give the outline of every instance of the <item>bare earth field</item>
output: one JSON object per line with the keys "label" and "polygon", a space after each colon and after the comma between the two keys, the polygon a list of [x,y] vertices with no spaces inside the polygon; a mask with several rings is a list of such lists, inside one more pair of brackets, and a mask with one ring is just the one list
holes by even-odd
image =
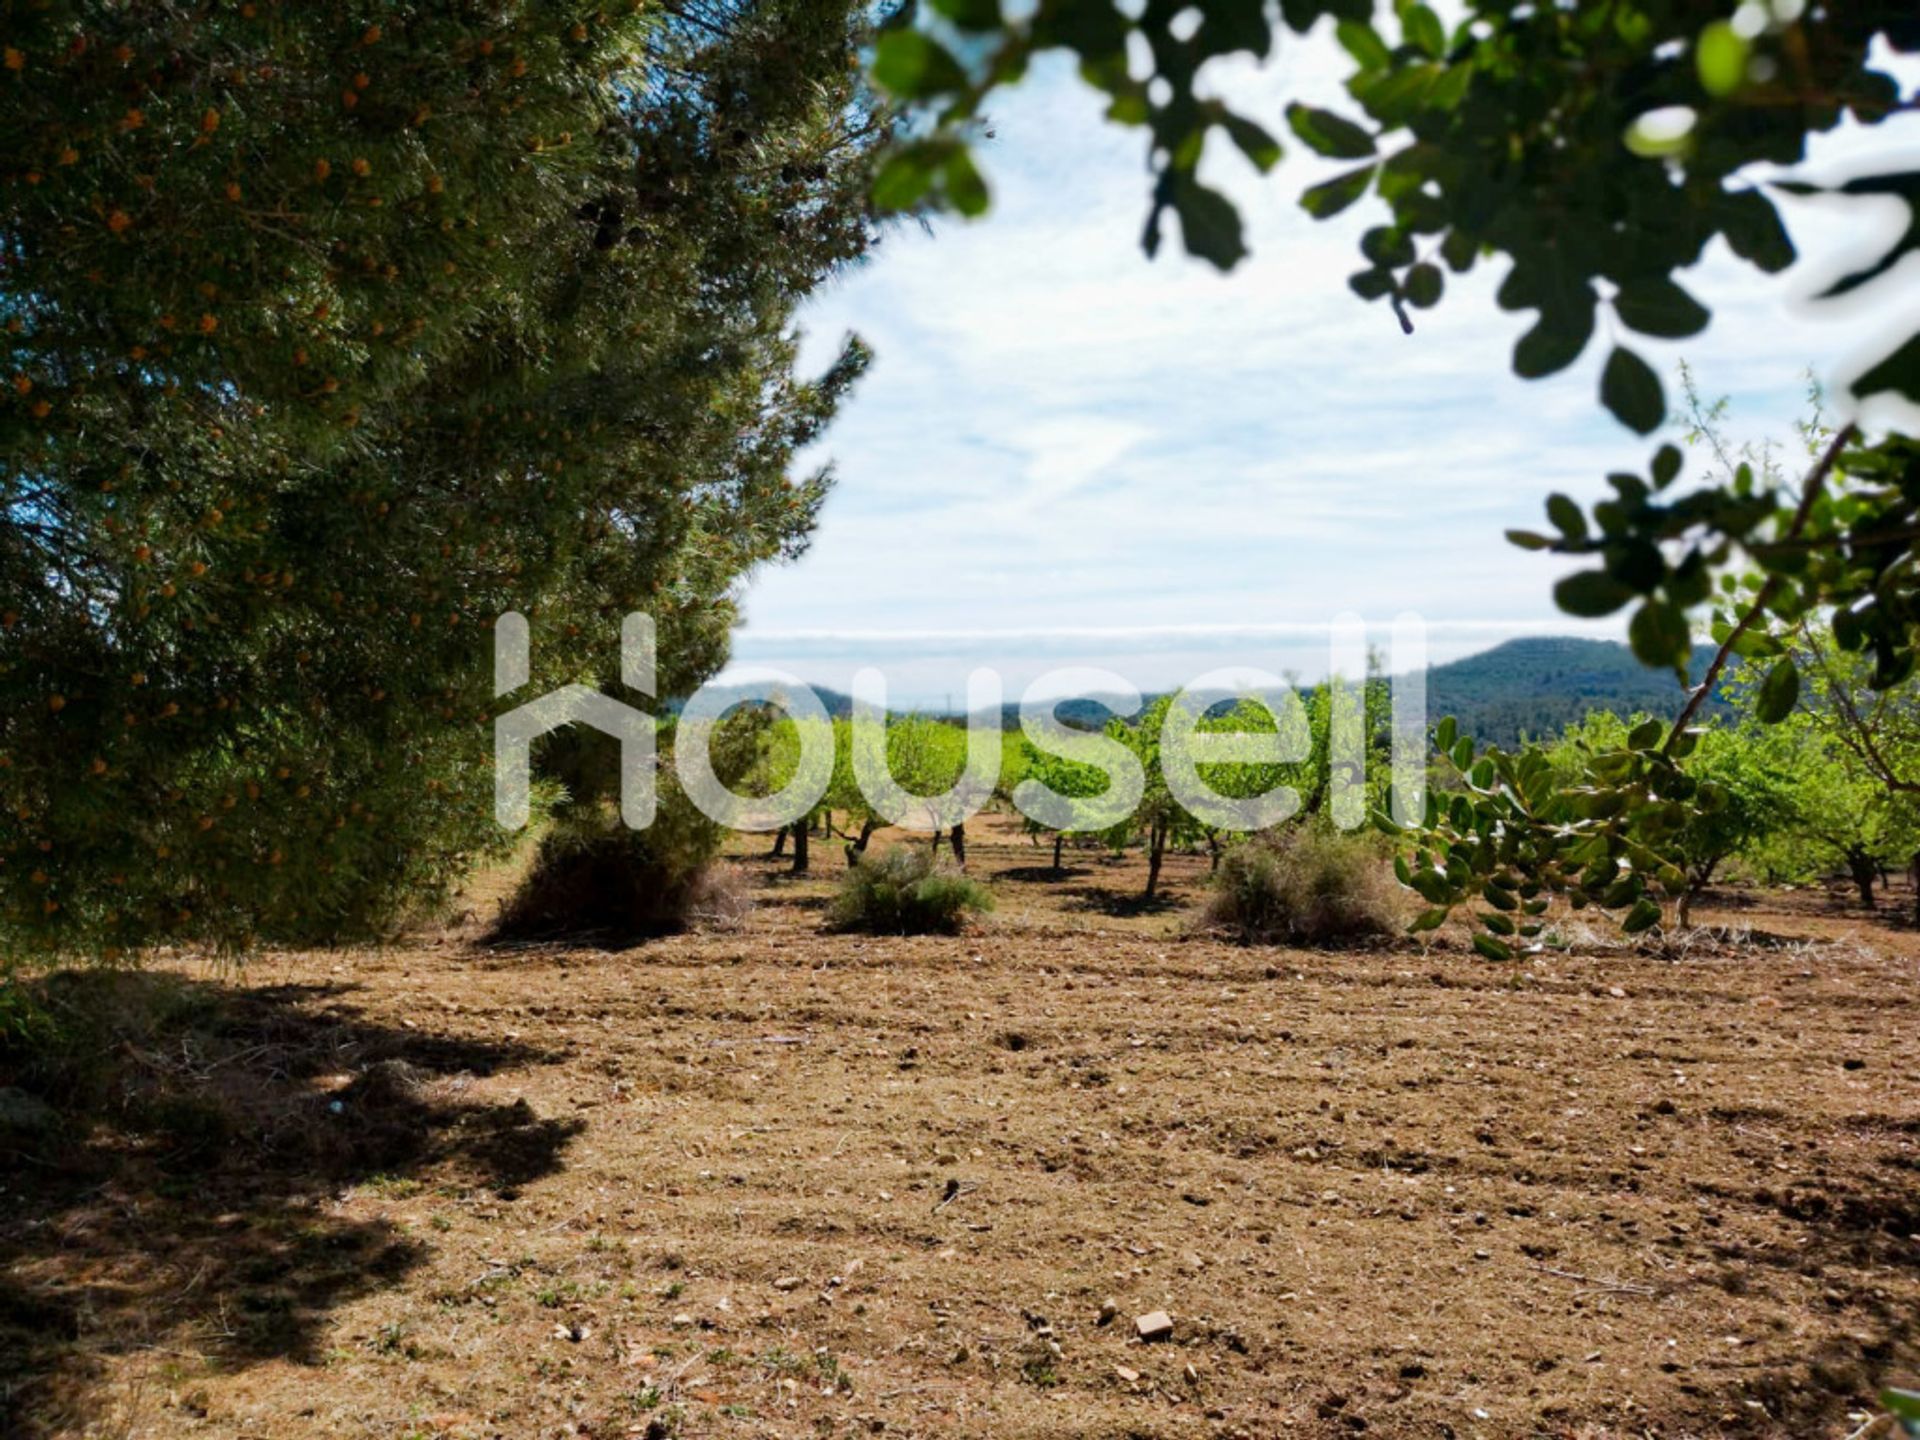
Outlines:
{"label": "bare earth field", "polygon": [[[71,978],[164,992],[174,1021],[109,1058],[177,1097],[162,1133],[101,1120],[69,1156],[7,1164],[0,1211],[0,1431],[10,1435],[271,1437],[1228,1436],[1849,1436],[1878,1383],[1920,1380],[1920,939],[1823,894],[1725,895],[1699,917],[1715,930],[1660,952],[1603,946],[1501,967],[1450,944],[1334,954],[1241,948],[1185,934],[1205,861],[1176,858],[1170,904],[1139,907],[1140,864],[1078,854],[1064,880],[1011,827],[985,827],[970,858],[1001,906],[968,937],[906,940],[823,935],[822,908],[841,867],[837,846],[817,842],[809,880],[744,846],[738,859],[760,901],[742,928],[627,949],[484,947],[477,923],[404,949],[258,956],[238,974],[180,958],[167,975]],[[1134,1318],[1162,1309],[1171,1339],[1142,1344]]]}

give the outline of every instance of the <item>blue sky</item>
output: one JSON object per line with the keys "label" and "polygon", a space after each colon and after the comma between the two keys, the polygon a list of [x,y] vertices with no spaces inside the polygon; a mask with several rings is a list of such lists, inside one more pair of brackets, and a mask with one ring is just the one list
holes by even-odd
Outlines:
{"label": "blue sky", "polygon": [[[1556,615],[1549,594],[1556,562],[1508,546],[1504,528],[1537,525],[1548,490],[1594,496],[1611,468],[1643,467],[1652,447],[1610,421],[1594,400],[1605,328],[1577,367],[1545,382],[1521,383],[1507,372],[1510,345],[1532,320],[1493,305],[1500,269],[1482,264],[1404,337],[1386,307],[1362,304],[1346,288],[1359,234],[1382,213],[1368,200],[1333,222],[1310,221],[1294,198],[1324,170],[1295,143],[1275,175],[1261,179],[1235,155],[1208,153],[1208,171],[1239,199],[1254,255],[1228,277],[1184,257],[1173,239],[1152,262],[1138,248],[1146,192],[1142,134],[1102,124],[1094,95],[1056,66],[996,102],[984,159],[996,202],[987,220],[895,229],[866,264],[832,284],[804,314],[810,364],[822,364],[848,329],[874,345],[877,363],[810,460],[833,462],[839,480],[808,555],[752,579],[731,673],[767,664],[843,690],[863,663],[885,669],[899,705],[958,699],[973,665],[999,668],[1013,693],[1055,665],[1102,665],[1153,691],[1228,662],[1315,678],[1327,668],[1322,628],[1341,611],[1363,616],[1382,646],[1396,613],[1423,614],[1436,661],[1527,633],[1616,633]],[[1712,329],[1681,347],[1634,341],[1659,366],[1689,360],[1707,391],[1733,397],[1737,434],[1789,436],[1809,365],[1831,381],[1871,337],[1920,324],[1920,256],[1845,314],[1825,314],[1802,298],[1872,237],[1836,219],[1828,202],[1801,202],[1785,213],[1806,259],[1779,281],[1756,275],[1715,249],[1686,282],[1716,312]],[[1268,68],[1226,72],[1220,85],[1280,135],[1284,97],[1341,103],[1331,46],[1310,44]],[[1808,173],[1825,177],[1870,155],[1920,149],[1920,116],[1905,116],[1897,133],[1828,141]]]}

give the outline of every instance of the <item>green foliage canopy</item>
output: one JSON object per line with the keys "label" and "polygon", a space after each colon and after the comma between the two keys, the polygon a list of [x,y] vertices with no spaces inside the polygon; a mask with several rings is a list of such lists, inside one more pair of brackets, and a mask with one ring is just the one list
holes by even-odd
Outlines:
{"label": "green foliage canopy", "polygon": [[516,0],[483,11],[452,4],[160,8],[61,0],[12,16],[0,76],[0,308],[11,356],[0,403],[0,933],[50,949],[366,933],[442,887],[490,840],[490,622],[508,608],[534,618],[534,686],[612,680],[620,615],[644,606],[659,622],[663,691],[685,691],[722,661],[737,578],[804,545],[826,481],[788,473],[865,361],[857,343],[817,382],[794,374],[793,307],[822,278],[869,243],[866,152],[879,122],[854,60],[864,35],[854,7],[765,0],[705,0],[677,11]]}

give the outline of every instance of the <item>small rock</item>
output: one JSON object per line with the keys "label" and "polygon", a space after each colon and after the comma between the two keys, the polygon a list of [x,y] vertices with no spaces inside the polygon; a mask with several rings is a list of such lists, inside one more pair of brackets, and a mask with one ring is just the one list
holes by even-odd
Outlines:
{"label": "small rock", "polygon": [[799,1276],[784,1276],[773,1281],[773,1288],[782,1292],[790,1292],[799,1288],[803,1282]]}
{"label": "small rock", "polygon": [[1164,1311],[1154,1311],[1137,1317],[1135,1323],[1137,1336],[1145,1343],[1154,1343],[1171,1339],[1173,1332],[1173,1323],[1170,1316]]}
{"label": "small rock", "polygon": [[694,1317],[682,1311],[674,1315],[670,1321],[670,1325],[675,1328],[689,1328],[695,1324]]}
{"label": "small rock", "polygon": [[939,1165],[946,1166],[959,1164],[959,1156],[954,1151],[941,1151],[935,1155],[934,1162]]}
{"label": "small rock", "polygon": [[1114,1370],[1116,1377],[1126,1384],[1133,1384],[1138,1382],[1141,1377],[1139,1372],[1128,1367],[1120,1365],[1115,1365]]}
{"label": "small rock", "polygon": [[1627,998],[1627,992],[1624,988],[1617,986],[1613,986],[1608,989],[1608,993],[1612,998],[1621,999]]}
{"label": "small rock", "polygon": [[1110,1299],[1103,1302],[1097,1315],[1096,1324],[1102,1326],[1108,1325],[1117,1317],[1119,1310],[1117,1303]]}

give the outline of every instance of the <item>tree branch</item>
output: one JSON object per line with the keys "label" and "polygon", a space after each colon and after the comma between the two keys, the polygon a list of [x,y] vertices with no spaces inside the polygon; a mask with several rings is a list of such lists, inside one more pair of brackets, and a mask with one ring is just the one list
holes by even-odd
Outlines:
{"label": "tree branch", "polygon": [[[1739,640],[1764,612],[1780,585],[1778,574],[1768,576],[1756,594],[1752,603],[1719,647],[1700,684],[1692,693],[1673,725],[1662,749],[1662,754],[1670,754],[1678,739],[1707,699]],[[1798,539],[1842,452],[1858,434],[1858,426],[1850,423],[1838,432],[1810,472],[1794,515],[1782,540],[1789,543]]]}

